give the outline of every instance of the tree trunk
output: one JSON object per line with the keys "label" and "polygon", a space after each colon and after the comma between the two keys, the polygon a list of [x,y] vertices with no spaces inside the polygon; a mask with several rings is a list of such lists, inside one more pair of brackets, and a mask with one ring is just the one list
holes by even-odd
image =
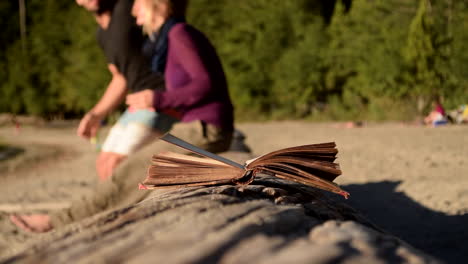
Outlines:
{"label": "tree trunk", "polygon": [[23,56],[26,57],[27,48],[26,43],[27,43],[26,38],[26,11],[25,0],[19,0],[19,4],[20,26],[20,32],[21,42],[22,46]]}

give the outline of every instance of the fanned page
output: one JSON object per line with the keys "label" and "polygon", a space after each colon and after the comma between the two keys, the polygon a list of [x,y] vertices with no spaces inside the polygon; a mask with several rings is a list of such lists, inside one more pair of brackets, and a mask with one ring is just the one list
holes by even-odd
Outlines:
{"label": "fanned page", "polygon": [[346,198],[350,195],[332,181],[342,173],[338,164],[333,162],[336,158],[337,150],[334,142],[301,146],[288,148],[272,152],[262,156],[250,162],[246,167],[249,170],[257,170],[273,174],[277,177],[297,182],[340,194]]}
{"label": "fanned page", "polygon": [[189,164],[190,164],[202,166],[207,166],[232,167],[228,165],[213,159],[203,157],[199,157],[182,154],[175,153],[171,152],[164,152],[157,155],[154,155],[152,159],[153,164],[155,164],[159,162],[170,161],[177,161],[178,163],[171,162],[176,165]]}
{"label": "fanned page", "polygon": [[173,144],[205,157],[198,157],[168,152],[154,155],[146,178],[139,188],[148,189],[166,187],[177,187],[225,184],[248,184],[252,182],[257,173],[261,173],[311,186],[339,194],[346,198],[350,195],[333,182],[341,173],[339,166],[335,161],[338,151],[334,142],[300,146],[283,149],[266,154],[248,162],[244,167],[235,162],[201,149],[167,133],[163,139],[169,143]]}
{"label": "fanned page", "polygon": [[276,157],[306,157],[313,160],[318,161],[327,161],[331,162],[335,161],[338,151],[334,142],[328,142],[330,143],[313,144],[287,148],[275,151],[261,156],[252,161],[248,166],[254,166],[259,163],[267,161],[271,158]]}
{"label": "fanned page", "polygon": [[149,189],[159,187],[168,187],[175,186],[179,187],[188,186],[207,185],[232,183],[233,181],[242,177],[245,172],[245,170],[230,166],[218,161],[208,158],[203,158],[168,152],[155,155],[153,156],[152,163],[148,170],[147,178],[142,183],[142,187],[145,189]]}

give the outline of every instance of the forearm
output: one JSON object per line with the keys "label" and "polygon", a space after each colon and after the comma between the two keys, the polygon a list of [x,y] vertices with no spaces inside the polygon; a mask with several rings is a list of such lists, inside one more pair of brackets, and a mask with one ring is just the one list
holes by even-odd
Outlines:
{"label": "forearm", "polygon": [[159,108],[164,109],[172,108],[175,109],[186,109],[201,103],[208,98],[210,93],[212,89],[212,84],[208,77],[203,79],[193,80],[187,84],[175,90],[165,91],[155,91],[154,105],[157,110]]}
{"label": "forearm", "polygon": [[90,111],[92,114],[102,118],[108,115],[112,111],[121,103],[122,103],[124,99],[127,92],[126,80],[123,75],[118,72],[114,66],[108,66],[112,74],[112,79],[105,91],[103,95],[96,105]]}
{"label": "forearm", "polygon": [[104,117],[108,115],[112,111],[122,102],[127,92],[125,80],[117,80],[114,78],[109,84],[105,92],[97,104],[92,108],[91,113],[100,117]]}

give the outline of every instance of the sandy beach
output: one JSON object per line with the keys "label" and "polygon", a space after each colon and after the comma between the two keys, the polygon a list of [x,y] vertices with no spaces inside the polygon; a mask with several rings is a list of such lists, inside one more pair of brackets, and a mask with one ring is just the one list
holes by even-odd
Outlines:
{"label": "sandy beach", "polygon": [[[285,122],[243,123],[236,126],[247,135],[246,141],[256,156],[282,148],[298,145],[335,141],[339,150],[338,161],[344,174],[336,180],[351,196],[346,202],[364,215],[376,225],[426,253],[450,263],[458,263],[468,257],[468,247],[465,242],[468,238],[468,162],[468,126],[450,126],[433,128],[396,123],[366,124],[362,127],[349,129],[338,123],[319,123],[292,121]],[[47,212],[67,205],[75,198],[86,194],[97,181],[94,171],[94,159],[97,153],[95,146],[75,136],[76,122],[66,122],[37,126],[24,126],[19,131],[10,126],[0,127],[0,142],[12,146],[7,154],[0,156],[0,224],[0,255],[6,252],[12,244],[26,241],[31,235],[18,230],[8,220],[8,214],[15,211],[34,211]],[[225,153],[229,157],[233,157],[233,153]]]}

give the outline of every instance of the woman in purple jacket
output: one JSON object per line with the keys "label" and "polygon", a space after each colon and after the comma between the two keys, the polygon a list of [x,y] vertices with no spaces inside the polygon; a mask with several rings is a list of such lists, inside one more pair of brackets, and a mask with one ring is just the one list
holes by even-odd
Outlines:
{"label": "woman in purple jacket", "polygon": [[225,75],[220,61],[215,49],[205,35],[185,22],[184,18],[188,0],[136,0],[133,7],[133,14],[137,19],[137,24],[141,25],[150,38],[144,50],[152,59],[152,71],[164,73],[167,88],[163,91],[146,90],[129,95],[126,101],[129,106],[136,109],[154,108],[157,112],[163,112],[179,118],[181,122],[194,124],[199,127],[198,132],[192,135],[191,143],[213,152],[225,151],[229,148],[233,131],[233,107],[229,95]]}

